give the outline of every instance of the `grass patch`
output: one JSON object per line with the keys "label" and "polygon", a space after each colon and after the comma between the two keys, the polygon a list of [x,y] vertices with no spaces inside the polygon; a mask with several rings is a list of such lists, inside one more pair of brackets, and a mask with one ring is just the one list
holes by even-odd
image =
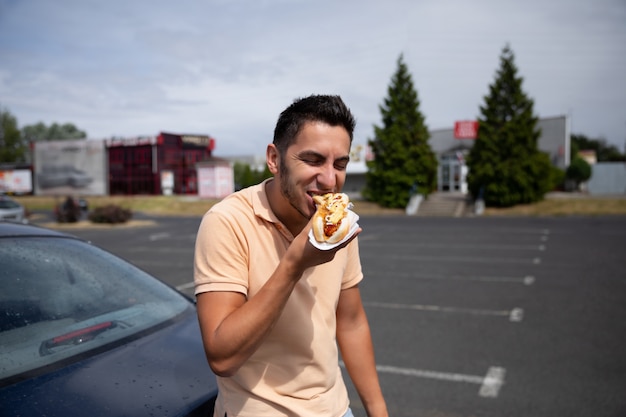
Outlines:
{"label": "grass patch", "polygon": [[[135,212],[142,212],[147,214],[160,215],[201,216],[218,200],[201,199],[193,197],[179,196],[88,196],[84,199],[89,203],[89,210],[113,204]],[[13,198],[26,207],[28,211],[32,212],[37,211],[50,211],[54,210],[55,205],[63,202],[65,197],[43,196],[21,196]]]}
{"label": "grass patch", "polygon": [[535,204],[519,205],[508,208],[485,208],[485,216],[514,216],[518,215],[525,216],[573,216],[580,215],[584,216],[605,215],[626,215],[626,197],[622,198],[612,198],[586,197],[572,197],[548,198]]}
{"label": "grass patch", "polygon": [[[566,193],[555,196],[548,195],[546,199],[535,204],[523,205],[500,209],[494,208],[485,208],[484,216],[555,216],[582,215],[586,216],[601,215],[626,215],[626,196],[602,197]],[[91,210],[97,207],[113,204],[129,209],[134,213],[139,212],[154,215],[201,216],[214,204],[220,200],[212,199],[203,199],[193,196],[85,196]],[[13,198],[24,205],[29,212],[38,211],[53,211],[55,204],[63,203],[64,197],[42,196],[20,196]],[[365,215],[404,215],[405,211],[401,209],[385,209],[374,203],[356,200],[354,204],[354,212]]]}

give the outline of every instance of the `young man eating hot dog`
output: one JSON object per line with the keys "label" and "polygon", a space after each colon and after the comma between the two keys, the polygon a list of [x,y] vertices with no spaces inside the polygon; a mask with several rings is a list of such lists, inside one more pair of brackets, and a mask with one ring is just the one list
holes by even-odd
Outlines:
{"label": "young man eating hot dog", "polygon": [[198,315],[207,358],[211,367],[218,376],[219,393],[214,416],[351,416],[348,396],[338,360],[339,352],[369,417],[384,417],[388,415],[377,376],[369,326],[362,303],[358,285],[363,277],[358,248],[358,229],[346,242],[325,251],[314,247],[309,239],[313,217],[316,212],[315,196],[340,192],[345,180],[355,121],[350,111],[338,96],[316,95],[297,100],[281,113],[275,128],[273,143],[267,146],[266,159],[273,178],[233,194],[214,206],[206,213],[198,230],[194,265]]}

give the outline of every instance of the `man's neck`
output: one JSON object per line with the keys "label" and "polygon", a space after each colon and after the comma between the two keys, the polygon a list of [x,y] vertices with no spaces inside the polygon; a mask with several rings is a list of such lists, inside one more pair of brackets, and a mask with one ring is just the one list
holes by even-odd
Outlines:
{"label": "man's neck", "polygon": [[308,222],[308,220],[303,216],[297,210],[291,206],[287,200],[282,194],[279,181],[275,178],[265,183],[265,190],[270,207],[272,211],[278,219],[291,233],[294,237],[301,232]]}

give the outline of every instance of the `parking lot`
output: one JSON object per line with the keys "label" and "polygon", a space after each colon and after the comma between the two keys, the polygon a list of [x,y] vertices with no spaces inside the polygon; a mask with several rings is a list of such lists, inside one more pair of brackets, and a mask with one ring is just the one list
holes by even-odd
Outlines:
{"label": "parking lot", "polygon": [[[392,417],[423,416],[435,417],[478,416],[626,416],[626,354],[626,217],[494,218],[361,217],[359,222],[364,230],[359,239],[365,277],[361,289],[371,325],[381,381]],[[200,218],[158,218],[155,226],[137,229],[81,230],[71,231],[125,258],[187,294],[192,294],[193,247]],[[352,408],[357,417],[366,415],[351,385]]]}

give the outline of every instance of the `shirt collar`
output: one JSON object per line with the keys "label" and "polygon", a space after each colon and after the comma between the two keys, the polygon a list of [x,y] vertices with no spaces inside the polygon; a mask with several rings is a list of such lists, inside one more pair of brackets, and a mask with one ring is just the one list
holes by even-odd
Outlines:
{"label": "shirt collar", "polygon": [[281,223],[275,214],[272,210],[269,202],[266,190],[266,186],[269,182],[274,180],[274,178],[268,178],[261,183],[256,186],[253,192],[252,197],[252,205],[254,214],[264,220],[274,223]]}
{"label": "shirt collar", "polygon": [[254,214],[263,220],[274,224],[277,230],[290,242],[295,238],[281,221],[280,221],[272,210],[269,202],[266,190],[266,184],[274,180],[274,178],[270,178],[255,186],[252,195],[252,205]]}

